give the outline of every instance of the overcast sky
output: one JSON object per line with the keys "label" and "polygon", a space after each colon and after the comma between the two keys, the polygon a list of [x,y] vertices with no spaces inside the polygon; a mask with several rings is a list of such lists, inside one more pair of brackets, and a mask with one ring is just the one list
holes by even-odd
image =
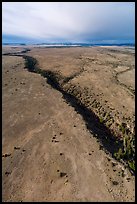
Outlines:
{"label": "overcast sky", "polygon": [[19,39],[23,38],[30,39],[36,39],[37,42],[59,42],[63,41],[76,42],[109,41],[107,42],[122,41],[134,41],[135,31],[135,2],[69,2],[2,2],[2,33],[3,39]]}

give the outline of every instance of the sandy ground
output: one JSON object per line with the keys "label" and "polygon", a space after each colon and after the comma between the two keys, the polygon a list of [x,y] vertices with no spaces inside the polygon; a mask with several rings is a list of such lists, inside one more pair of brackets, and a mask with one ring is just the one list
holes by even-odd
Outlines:
{"label": "sandy ground", "polygon": [[37,74],[31,73],[24,69],[24,59],[17,57],[3,56],[2,67],[2,130],[3,134],[2,141],[2,154],[7,156],[2,158],[2,201],[62,201],[118,201],[135,201],[135,179],[128,170],[120,163],[115,160],[108,154],[104,152],[97,138],[93,137],[93,134],[87,130],[85,123],[81,115],[79,114],[66,102],[61,93],[53,89],[44,78]]}

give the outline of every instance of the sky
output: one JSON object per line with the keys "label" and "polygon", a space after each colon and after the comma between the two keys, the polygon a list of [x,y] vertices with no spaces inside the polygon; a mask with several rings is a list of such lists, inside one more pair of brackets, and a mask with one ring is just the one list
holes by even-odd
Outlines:
{"label": "sky", "polygon": [[118,42],[123,43],[134,42],[135,38],[135,2],[2,2],[2,43],[6,42],[35,43],[54,43],[66,42],[77,43],[108,43],[113,43]]}

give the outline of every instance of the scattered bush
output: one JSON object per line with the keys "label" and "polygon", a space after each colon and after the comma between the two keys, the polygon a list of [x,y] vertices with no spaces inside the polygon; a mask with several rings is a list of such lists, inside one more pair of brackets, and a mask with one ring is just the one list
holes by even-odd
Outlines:
{"label": "scattered bush", "polygon": [[100,119],[100,123],[103,123],[104,121],[102,117]]}
{"label": "scattered bush", "polygon": [[125,128],[122,124],[120,125],[119,126],[119,130],[123,133],[121,134],[125,134],[126,129]]}
{"label": "scattered bush", "polygon": [[114,157],[118,160],[121,160],[119,159],[123,158],[123,152],[122,148],[119,148],[118,152],[116,153],[114,153]]}
{"label": "scattered bush", "polygon": [[135,161],[134,160],[132,161],[128,161],[128,164],[131,169],[135,172]]}

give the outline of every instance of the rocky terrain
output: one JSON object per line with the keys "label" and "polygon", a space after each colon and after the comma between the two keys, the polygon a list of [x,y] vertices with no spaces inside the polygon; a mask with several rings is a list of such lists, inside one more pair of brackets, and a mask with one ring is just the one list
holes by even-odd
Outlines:
{"label": "rocky terrain", "polygon": [[135,150],[134,144],[135,138],[134,125],[135,117],[135,79],[134,75],[135,69],[135,58],[133,49],[120,47],[64,48],[43,48],[35,47],[19,48],[4,47],[2,52],[9,55],[3,55],[2,68],[2,130],[3,134],[2,141],[2,175],[3,201],[118,201],[135,201],[135,195],[134,173],[135,167],[134,158]]}

